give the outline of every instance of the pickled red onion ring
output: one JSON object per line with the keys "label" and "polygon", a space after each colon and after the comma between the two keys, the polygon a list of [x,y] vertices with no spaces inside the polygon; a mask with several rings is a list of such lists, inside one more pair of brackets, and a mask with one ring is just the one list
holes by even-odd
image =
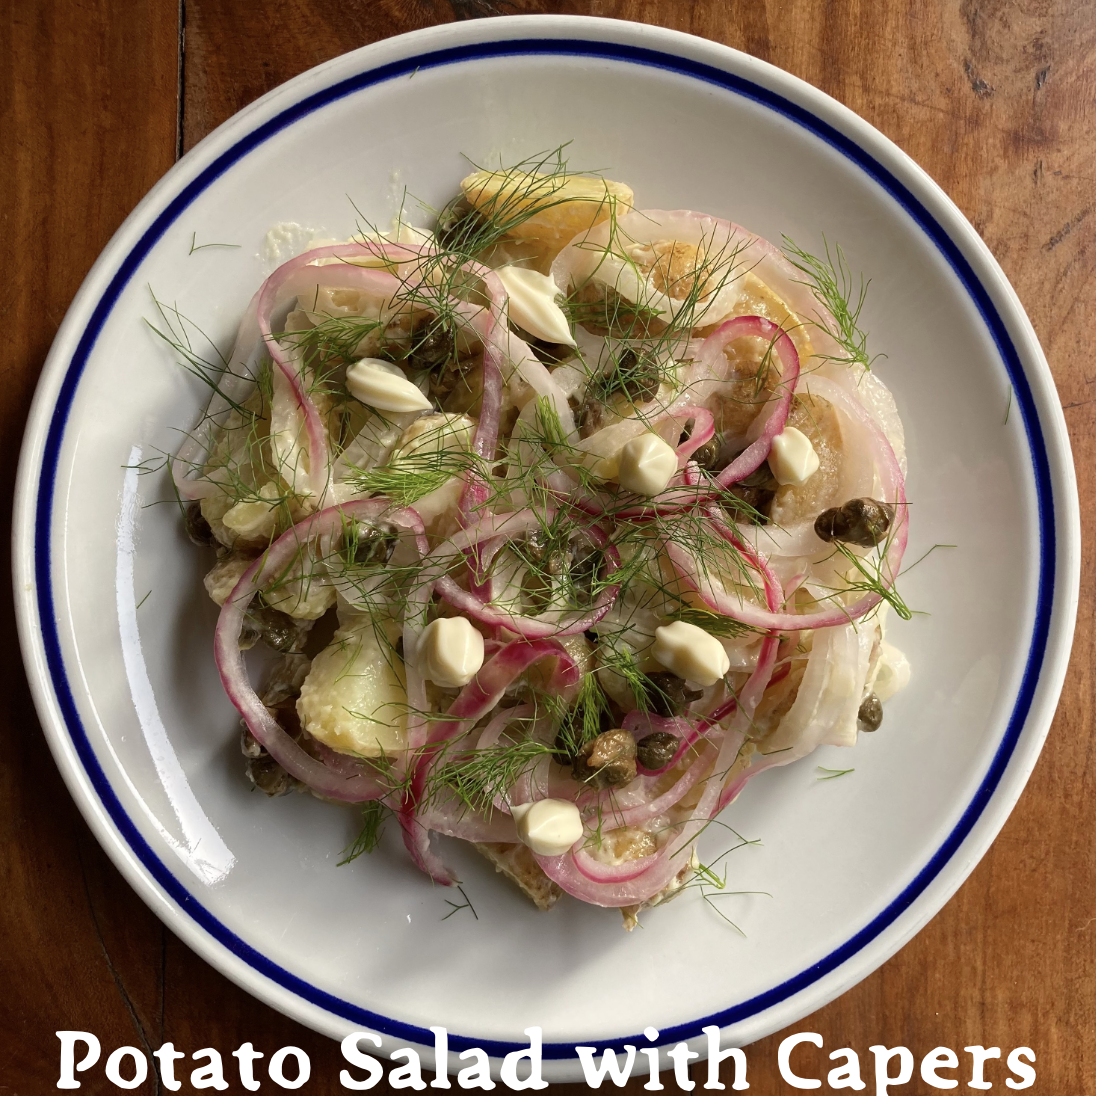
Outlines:
{"label": "pickled red onion ring", "polygon": [[257,741],[283,769],[321,795],[350,803],[383,798],[388,792],[375,776],[365,772],[351,776],[311,757],[281,728],[250,684],[239,645],[246,609],[265,583],[287,571],[298,557],[302,547],[323,534],[334,535],[343,529],[347,518],[374,521],[382,518],[409,531],[421,551],[421,523],[413,512],[392,509],[389,500],[366,500],[343,504],[320,511],[283,534],[245,571],[221,609],[215,633],[215,658],[224,690]]}

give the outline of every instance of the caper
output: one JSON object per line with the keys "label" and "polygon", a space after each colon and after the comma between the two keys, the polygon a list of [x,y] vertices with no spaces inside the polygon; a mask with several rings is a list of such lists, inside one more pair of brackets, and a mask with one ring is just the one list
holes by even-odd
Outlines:
{"label": "caper", "polygon": [[[311,659],[300,653],[291,653],[274,663],[261,694],[261,702],[269,708],[282,712],[292,709],[295,713],[296,700],[300,697],[302,685],[310,669]],[[282,718],[276,714],[275,718]]]}
{"label": "caper", "polygon": [[636,742],[629,732],[619,728],[604,732],[583,746],[573,763],[572,771],[576,780],[601,788],[625,785],[636,777]]}
{"label": "caper", "polygon": [[299,784],[277,763],[254,737],[244,723],[242,724],[241,751],[245,758],[245,770],[248,777],[255,786],[267,795],[273,797],[286,794]]}
{"label": "caper", "polygon": [[458,385],[463,379],[464,375],[456,365],[439,371],[429,372],[428,377],[428,393],[436,408],[447,408],[446,402],[457,389]]}
{"label": "caper", "polygon": [[[763,462],[754,472],[730,486],[729,493],[742,504],[737,510],[736,519],[743,519],[759,525],[767,524],[771,506],[778,484],[774,477],[768,464]],[[723,467],[730,463],[737,454],[723,452],[719,459]]]}
{"label": "caper", "polygon": [[241,751],[244,757],[251,760],[267,756],[266,750],[253,735],[245,722],[241,720],[241,738],[240,743]]}
{"label": "caper", "polygon": [[858,725],[860,730],[870,732],[876,731],[882,723],[883,717],[883,709],[882,704],[877,694],[873,692],[862,701],[858,711]]}
{"label": "caper", "polygon": [[702,698],[703,692],[689,686],[684,679],[670,672],[658,671],[647,675],[647,699],[651,708],[656,714],[668,718],[681,715],[689,704]]}
{"label": "caper", "polygon": [[627,348],[618,358],[614,372],[609,374],[607,382],[611,387],[624,393],[631,402],[638,403],[648,401],[657,395],[662,379],[660,370],[656,361],[647,355],[642,355],[632,348]]}
{"label": "caper", "polygon": [[771,504],[775,496],[775,491],[761,487],[734,485],[730,490],[730,494],[743,504],[739,509],[743,518],[755,524],[762,525],[768,524]]}
{"label": "caper", "polygon": [[189,539],[195,544],[201,546],[212,546],[215,542],[215,537],[210,525],[202,513],[200,501],[193,501],[186,507],[184,515],[184,526]]}
{"label": "caper", "polygon": [[262,638],[262,628],[260,622],[249,612],[244,615],[238,642],[239,650],[250,650]]}
{"label": "caper", "polygon": [[456,360],[455,340],[453,331],[443,324],[433,322],[422,326],[413,332],[406,359],[409,368],[413,371],[435,371]]}
{"label": "caper", "polygon": [[592,601],[596,582],[600,569],[603,556],[601,550],[591,545],[576,546],[573,541],[570,570],[570,582],[573,592],[573,599],[577,605],[585,605]]}
{"label": "caper", "polygon": [[282,612],[265,605],[257,603],[251,606],[245,615],[240,644],[241,649],[248,649],[260,640],[272,649],[284,653],[293,653],[302,650],[313,622],[297,620]]}
{"label": "caper", "polygon": [[350,554],[347,562],[356,566],[369,567],[382,567],[388,564],[398,542],[398,534],[389,528],[368,526],[359,526],[356,535],[348,538],[347,548]]}
{"label": "caper", "polygon": [[265,608],[262,611],[263,630],[262,639],[267,646],[284,653],[298,652],[303,646],[312,622],[306,621],[299,621],[275,609]]}
{"label": "caper", "polygon": [[[554,753],[560,764],[573,765],[581,752],[583,740],[585,736],[584,713],[580,708],[574,707],[567,712],[561,721],[553,746]],[[598,734],[614,729],[614,719],[606,703],[598,708]]]}
{"label": "caper", "polygon": [[255,759],[249,759],[246,764],[246,772],[252,783],[268,796],[274,797],[286,794],[296,786],[296,782],[269,754]]}
{"label": "caper", "polygon": [[713,472],[718,471],[725,466],[718,463],[722,447],[722,439],[718,434],[696,449],[690,459],[703,469]]}
{"label": "caper", "polygon": [[525,553],[529,560],[536,563],[539,568],[554,576],[560,576],[566,571],[575,584],[585,581],[588,586],[600,560],[601,552],[588,538],[581,534],[574,536],[563,545],[560,538],[536,528],[528,534],[525,541]]}
{"label": "caper", "polygon": [[465,251],[475,246],[475,238],[477,231],[486,223],[484,218],[463,195],[455,199],[445,206],[439,215],[435,232],[436,239],[444,248]]}
{"label": "caper", "polygon": [[525,553],[530,561],[536,563],[539,568],[553,575],[559,575],[563,569],[563,550],[556,538],[540,529],[534,529],[527,536],[525,540]]}
{"label": "caper", "polygon": [[646,769],[654,771],[663,768],[671,762],[678,748],[680,740],[674,735],[667,732],[653,732],[638,741],[636,748],[638,762]]}
{"label": "caper", "polygon": [[823,511],[816,520],[814,527],[816,535],[825,542],[837,541],[853,544],[867,548],[875,547],[884,539],[891,525],[894,515],[894,506],[869,498],[857,498],[849,501],[840,506]]}
{"label": "caper", "polygon": [[580,406],[576,417],[580,438],[586,439],[603,427],[605,415],[605,409],[601,401],[589,395]]}
{"label": "caper", "polygon": [[775,491],[778,484],[767,462],[763,462],[756,470],[739,481],[735,486]]}

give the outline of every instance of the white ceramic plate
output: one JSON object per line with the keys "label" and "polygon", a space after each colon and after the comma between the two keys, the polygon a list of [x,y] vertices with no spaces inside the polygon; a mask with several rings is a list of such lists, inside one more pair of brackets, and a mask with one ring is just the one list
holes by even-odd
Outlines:
{"label": "white ceramic plate", "polygon": [[[625,23],[565,17],[517,17],[439,27],[376,44],[308,72],[255,103],[208,137],[163,179],[127,220],[87,278],[56,340],[41,382],[24,445],[15,522],[15,580],[23,647],[43,724],[72,793],[113,861],[174,932],[243,987],[305,1023],[337,1037],[361,1026],[383,1034],[387,1047],[430,1043],[429,1025],[448,1027],[453,1052],[478,1044],[496,1057],[521,1044],[526,1026],[543,1027],[547,1078],[576,1079],[575,1042],[620,1046],[653,1024],[667,1045],[716,1022],[739,1045],[793,1022],[864,977],[909,939],[960,885],[998,831],[1031,772],[1059,694],[1074,622],[1078,577],[1078,506],[1066,431],[1050,374],[1021,305],[988,251],[951,202],[902,152],[849,111],[797,79],[740,53],[677,33]],[[733,219],[774,241],[784,233],[815,250],[826,236],[872,279],[864,321],[907,426],[912,562],[935,543],[958,545],[935,553],[902,580],[907,601],[927,613],[892,634],[914,665],[913,685],[888,706],[883,728],[850,751],[832,749],[756,780],[724,816],[741,834],[764,842],[731,855],[728,890],[770,892],[719,899],[743,938],[694,893],[646,917],[642,931],[622,933],[618,914],[567,901],[545,916],[473,855],[451,849],[474,907],[443,920],[452,897],[413,870],[392,833],[378,853],[340,869],[335,861],[355,830],[354,813],[299,796],[270,801],[248,790],[237,745],[237,718],[217,684],[210,641],[216,612],[200,591],[203,563],[180,528],[163,475],[140,476],[134,466],[176,446],[207,395],[147,330],[152,288],[224,345],[269,265],[261,248],[270,225],[291,220],[330,237],[353,231],[356,212],[386,223],[406,191],[436,206],[452,194],[470,159],[508,163],[568,141],[570,162],[630,182],[642,207],[699,209]],[[815,765],[856,769],[840,780],[818,781]],[[713,834],[704,853],[714,857],[726,841]]]}

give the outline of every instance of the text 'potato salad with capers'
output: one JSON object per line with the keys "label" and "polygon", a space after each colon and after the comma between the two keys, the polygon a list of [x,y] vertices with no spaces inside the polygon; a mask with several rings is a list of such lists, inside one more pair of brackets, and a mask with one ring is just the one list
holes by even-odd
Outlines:
{"label": "text 'potato salad with capers'", "polygon": [[[908,681],[908,663],[884,638],[885,614],[910,615],[894,587],[907,539],[904,435],[891,395],[872,370],[852,279],[840,249],[813,256],[786,238],[781,249],[732,223],[700,212],[639,209],[627,184],[569,171],[559,152],[506,169],[473,171],[427,230],[400,215],[391,231],[363,230],[349,241],[315,246],[277,268],[253,297],[207,410],[170,463],[191,538],[217,549],[205,588],[221,607],[214,648],[223,685],[244,719],[243,748],[252,782],[271,795],[304,788],[327,800],[361,804],[364,828],[348,856],[371,850],[391,816],[414,862],[438,884],[455,884],[439,834],[470,842],[544,910],[565,892],[592,905],[622,908],[626,925],[682,889],[697,872],[696,838],[755,774],[880,727],[884,701]],[[260,688],[249,682],[242,652],[260,641],[278,653]]]}

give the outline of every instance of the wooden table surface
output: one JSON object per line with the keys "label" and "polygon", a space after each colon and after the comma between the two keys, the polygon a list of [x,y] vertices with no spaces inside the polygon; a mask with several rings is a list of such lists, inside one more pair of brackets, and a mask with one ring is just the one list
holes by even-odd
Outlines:
{"label": "wooden table surface", "polygon": [[[935,0],[795,0],[578,0],[569,4],[451,0],[9,0],[0,7],[0,234],[4,276],[0,291],[0,504],[8,509],[25,417],[50,341],[84,275],[123,218],[179,155],[237,110],[300,71],[366,43],[437,22],[515,13],[561,12],[625,18],[693,32],[769,60],[837,98],[888,135],[940,183],[987,241],[1028,310],[1054,373],[1074,445],[1087,536],[1096,501],[1090,466],[1096,434],[1096,368],[1091,359],[1096,251],[1096,11],[1077,0],[939,2]],[[1096,755],[1092,749],[1092,559],[1086,546],[1078,635],[1059,712],[1032,780],[993,848],[952,901],[904,950],[858,986],[793,1029],[822,1033],[828,1050],[851,1045],[869,1062],[868,1045],[907,1046],[919,1057],[937,1046],[1029,1046],[1037,1052],[1037,1092],[1075,1096],[1096,1092]],[[306,1049],[314,1062],[309,1092],[338,1092],[338,1047],[250,998],[180,944],[125,884],[91,836],[61,782],[36,719],[18,653],[7,583],[0,584],[6,657],[0,665],[6,703],[0,731],[0,1093],[26,1096],[53,1091],[58,1077],[57,1028],[91,1029],[108,1049],[124,1044],[232,1050],[248,1039],[267,1053],[290,1043]],[[749,1049],[751,1091],[764,1095],[789,1091],[775,1069],[777,1034]],[[990,1062],[986,1077],[1004,1092],[1005,1064]],[[118,1092],[100,1073],[83,1091]],[[895,1092],[934,1092],[918,1079]],[[801,1054],[822,1073],[822,1054]]]}

